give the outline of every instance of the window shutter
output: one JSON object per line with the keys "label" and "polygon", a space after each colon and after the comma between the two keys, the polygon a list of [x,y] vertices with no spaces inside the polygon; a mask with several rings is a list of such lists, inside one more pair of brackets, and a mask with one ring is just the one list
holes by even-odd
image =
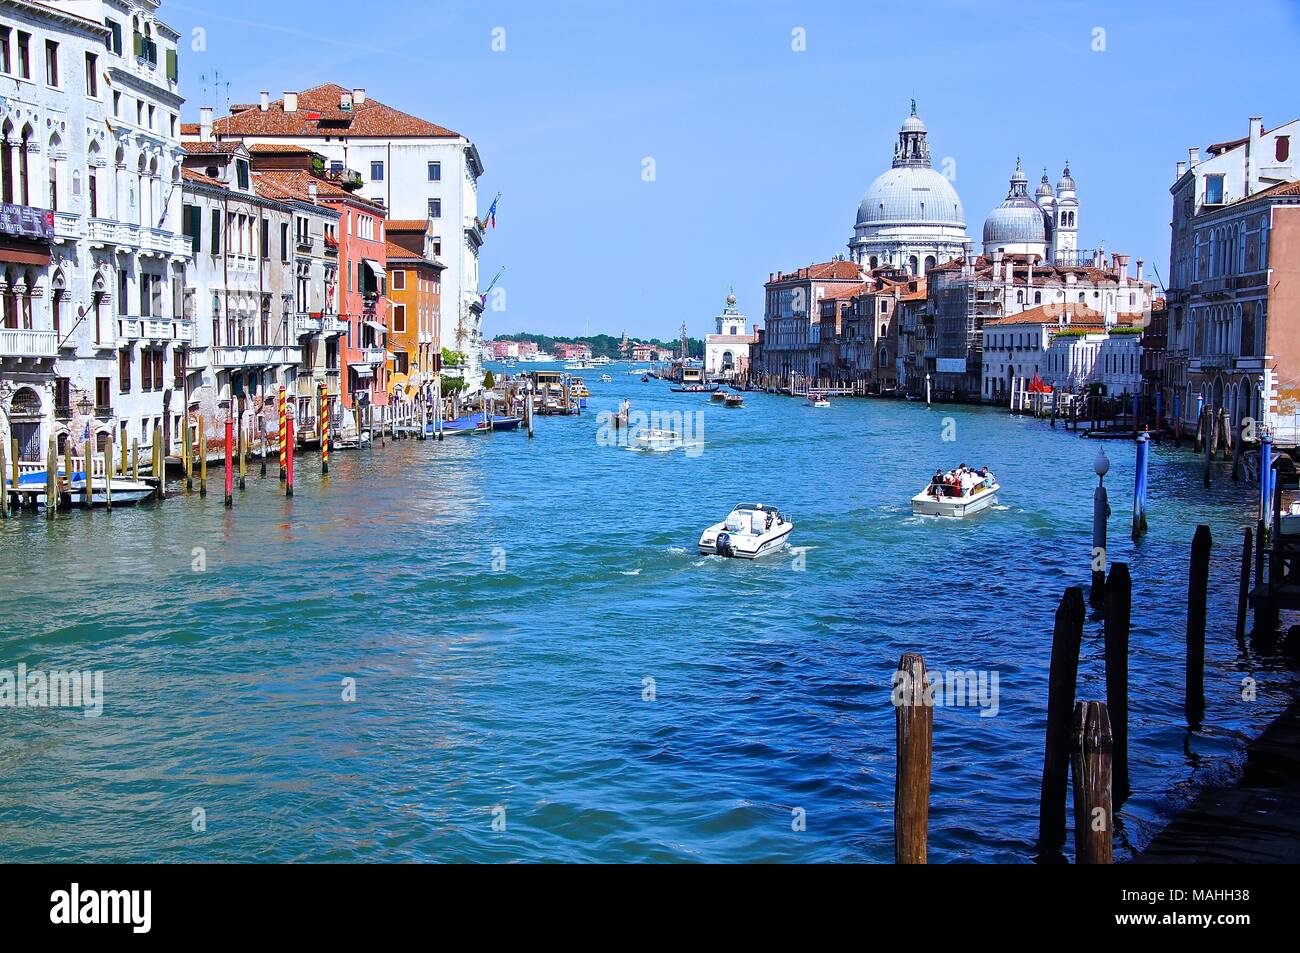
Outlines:
{"label": "window shutter", "polygon": [[169,48],[166,52],[166,73],[169,79],[173,82],[178,81],[178,62],[177,51]]}
{"label": "window shutter", "polygon": [[144,50],[144,36],[139,32],[137,31],[133,33],[133,40],[134,54],[138,57],[143,56]]}

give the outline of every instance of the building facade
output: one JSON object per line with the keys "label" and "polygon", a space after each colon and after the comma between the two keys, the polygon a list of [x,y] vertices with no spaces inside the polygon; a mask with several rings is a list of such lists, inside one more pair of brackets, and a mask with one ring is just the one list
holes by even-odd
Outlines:
{"label": "building facade", "polygon": [[391,332],[391,348],[395,356],[394,372],[389,384],[391,393],[400,401],[411,401],[422,395],[427,398],[434,394],[432,386],[438,377],[441,344],[440,305],[442,265],[433,254],[433,236],[425,221],[421,228],[404,231],[389,224],[386,254],[388,273],[389,321]]}
{"label": "building facade", "polygon": [[1300,338],[1295,325],[1300,306],[1300,186],[1294,150],[1300,119],[1266,131],[1260,118],[1250,118],[1246,137],[1209,146],[1204,160],[1193,147],[1186,162],[1178,162],[1171,191],[1173,201],[1164,386],[1164,413],[1194,427],[1201,407],[1227,411],[1235,426],[1248,417],[1271,427],[1280,443],[1300,444]]}
{"label": "building facade", "polygon": [[739,311],[735,294],[729,292],[722,311],[715,319],[715,332],[706,336],[705,345],[705,373],[712,377],[727,379],[744,378],[749,372],[750,348],[756,337],[746,332],[747,318]]}

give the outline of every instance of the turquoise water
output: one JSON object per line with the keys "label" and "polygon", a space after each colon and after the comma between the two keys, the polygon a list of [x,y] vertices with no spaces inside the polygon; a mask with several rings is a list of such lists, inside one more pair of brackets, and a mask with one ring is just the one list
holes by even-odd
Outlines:
{"label": "turquoise water", "polygon": [[[892,858],[894,716],[888,682],[903,650],[921,650],[931,670],[997,670],[1001,697],[994,718],[967,707],[935,711],[931,862],[1032,860],[1052,617],[1064,586],[1087,582],[1095,443],[993,410],[845,399],[824,410],[756,393],[737,411],[612,370],[612,385],[589,378],[593,412],[630,396],[634,409],[703,411],[703,453],[640,453],[598,443],[597,417],[539,419],[535,440],[521,433],[397,444],[335,455],[325,484],[312,457],[299,457],[297,495],[286,501],[272,470],[224,509],[217,466],[208,498],[178,496],[161,505],[0,522],[0,668],[103,670],[104,712],[96,719],[66,709],[0,708],[0,860],[126,861],[561,860],[880,861]],[[1232,636],[1240,530],[1251,518],[1252,487],[1230,485],[1225,466],[1206,492],[1191,454],[1154,450],[1149,535],[1136,550],[1127,538],[1133,446],[1111,442],[1112,559],[1129,561],[1135,582],[1130,746],[1134,794],[1120,814],[1120,857],[1146,841],[1198,784],[1229,774],[1243,744],[1290,697],[1291,676],[1237,646]],[[1189,736],[1181,715],[1186,559],[1195,523],[1215,530],[1205,729]],[[753,564],[697,556],[698,533],[741,499],[775,503],[795,518],[794,551]],[[907,500],[936,466],[990,464],[1003,484],[999,509],[959,523],[912,518]],[[1079,698],[1104,698],[1099,623],[1088,623]],[[1259,700],[1240,701],[1240,679],[1259,678]],[[344,679],[355,679],[355,701],[343,701]]]}

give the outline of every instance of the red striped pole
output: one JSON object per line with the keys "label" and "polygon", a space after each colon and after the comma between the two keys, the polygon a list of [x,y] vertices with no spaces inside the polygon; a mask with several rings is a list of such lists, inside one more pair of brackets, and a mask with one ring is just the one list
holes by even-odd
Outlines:
{"label": "red striped pole", "polygon": [[225,507],[233,507],[233,460],[232,455],[233,433],[233,418],[228,414],[225,424],[225,501]]}
{"label": "red striped pole", "polygon": [[285,422],[287,440],[286,447],[286,497],[293,497],[294,476],[293,472],[294,460],[293,432],[294,424],[292,416],[287,416]]}
{"label": "red striped pole", "polygon": [[286,438],[287,434],[286,423],[287,419],[286,406],[286,389],[284,385],[280,385],[278,406],[279,420],[279,427],[278,431],[280,478],[282,482],[286,479]]}
{"label": "red striped pole", "polygon": [[321,426],[321,453],[322,475],[328,475],[329,469],[330,427],[330,409],[325,384],[321,383],[320,388]]}

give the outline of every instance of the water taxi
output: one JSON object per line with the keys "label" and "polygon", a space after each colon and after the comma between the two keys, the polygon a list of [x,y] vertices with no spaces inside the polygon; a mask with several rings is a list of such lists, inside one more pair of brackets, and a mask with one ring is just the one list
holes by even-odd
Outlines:
{"label": "water taxi", "polygon": [[648,428],[638,430],[631,435],[630,445],[631,449],[660,452],[674,450],[685,446],[682,435],[676,431],[661,429]]}
{"label": "water taxi", "polygon": [[727,393],[719,390],[713,392],[711,396],[711,401],[720,403],[726,400],[727,397]]}
{"label": "water taxi", "polygon": [[912,498],[913,515],[927,515],[960,518],[973,515],[994,505],[997,501],[997,492],[1000,488],[994,476],[986,467],[979,471],[959,470],[950,475],[953,482],[948,482],[943,474],[936,473],[930,484]]}
{"label": "water taxi", "polygon": [[738,393],[730,393],[725,396],[725,406],[729,408],[738,408],[743,406],[744,397]]}
{"label": "water taxi", "polygon": [[829,398],[825,395],[818,392],[810,392],[807,397],[807,401],[810,406],[817,408],[823,408],[831,406]]}
{"label": "water taxi", "polygon": [[607,374],[602,374],[600,378],[602,383],[612,383],[613,379],[611,375]]}
{"label": "water taxi", "polygon": [[756,503],[742,503],[736,505],[726,519],[705,529],[697,545],[701,554],[750,559],[754,559],[782,548],[793,530],[793,523],[782,515],[775,507]]}

